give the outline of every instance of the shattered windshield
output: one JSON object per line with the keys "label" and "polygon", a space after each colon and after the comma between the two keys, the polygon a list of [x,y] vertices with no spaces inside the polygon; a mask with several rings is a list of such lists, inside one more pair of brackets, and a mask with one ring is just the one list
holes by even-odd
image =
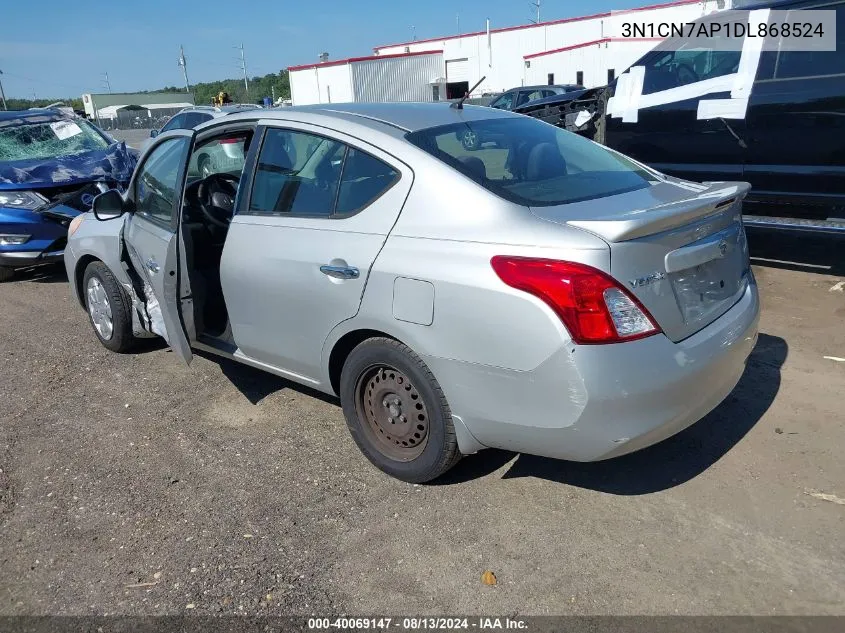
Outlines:
{"label": "shattered windshield", "polygon": [[7,127],[0,127],[0,161],[15,161],[58,157],[105,149],[109,144],[89,123],[81,119],[65,119],[57,121],[30,123]]}

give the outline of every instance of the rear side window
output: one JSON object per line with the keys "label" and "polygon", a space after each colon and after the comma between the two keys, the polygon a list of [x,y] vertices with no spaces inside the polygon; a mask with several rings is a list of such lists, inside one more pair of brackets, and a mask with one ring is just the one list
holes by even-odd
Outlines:
{"label": "rear side window", "polygon": [[778,79],[798,78],[841,74],[845,74],[845,4],[839,4],[834,7],[824,6],[817,7],[823,9],[836,8],[836,51],[782,51],[778,54],[774,77]]}
{"label": "rear side window", "polygon": [[473,121],[421,130],[407,135],[408,140],[504,199],[527,206],[548,206],[610,196],[649,186],[657,178],[628,159],[578,135],[528,117],[513,117]]}
{"label": "rear side window", "polygon": [[398,180],[398,172],[382,161],[336,140],[301,132],[274,128],[267,131],[259,156],[248,213],[262,215],[286,215],[310,217],[346,217],[360,211],[377,199]]}
{"label": "rear side window", "polygon": [[350,215],[366,207],[388,190],[398,178],[399,174],[392,167],[370,155],[357,149],[349,148],[345,159],[335,213],[339,215]]}

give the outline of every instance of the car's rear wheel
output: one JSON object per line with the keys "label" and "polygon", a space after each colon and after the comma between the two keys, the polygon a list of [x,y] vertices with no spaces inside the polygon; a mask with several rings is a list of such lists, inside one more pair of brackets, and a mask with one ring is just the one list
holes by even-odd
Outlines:
{"label": "car's rear wheel", "polygon": [[433,480],[448,470],[461,458],[447,401],[438,383],[424,362],[409,348],[400,342],[386,338],[373,338],[363,342],[351,352],[342,369],[340,384],[340,397],[348,427],[358,447],[373,464],[384,472],[404,481],[419,483]]}
{"label": "car's rear wheel", "polygon": [[83,279],[83,290],[86,308],[94,331],[101,343],[107,348],[116,352],[125,352],[131,349],[136,341],[132,333],[131,304],[122,288],[109,269],[103,262],[95,261],[87,266]]}
{"label": "car's rear wheel", "polygon": [[4,267],[0,266],[0,282],[3,282],[11,280],[14,274],[14,269],[8,267]]}

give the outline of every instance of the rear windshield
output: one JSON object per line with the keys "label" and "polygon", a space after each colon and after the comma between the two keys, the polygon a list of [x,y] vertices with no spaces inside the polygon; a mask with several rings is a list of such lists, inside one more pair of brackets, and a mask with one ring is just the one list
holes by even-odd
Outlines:
{"label": "rear windshield", "polygon": [[0,128],[0,161],[11,161],[53,158],[108,148],[109,143],[89,123],[81,119],[63,119],[58,121],[31,123]]}
{"label": "rear windshield", "polygon": [[655,180],[654,176],[626,158],[580,136],[529,117],[515,117],[474,121],[426,129],[408,134],[406,138],[412,143],[446,163],[500,197],[526,206],[548,206],[605,197],[646,187]]}

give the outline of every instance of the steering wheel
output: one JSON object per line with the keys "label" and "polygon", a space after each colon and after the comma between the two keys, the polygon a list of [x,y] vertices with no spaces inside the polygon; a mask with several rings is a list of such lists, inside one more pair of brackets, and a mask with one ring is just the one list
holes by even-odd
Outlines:
{"label": "steering wheel", "polygon": [[199,208],[207,220],[212,224],[221,228],[228,228],[234,212],[234,202],[238,184],[240,180],[239,176],[225,173],[215,173],[201,180],[198,185],[197,192],[197,200]]}
{"label": "steering wheel", "polygon": [[699,78],[697,74],[690,65],[683,63],[677,64],[675,72],[680,85],[685,85],[699,81]]}

